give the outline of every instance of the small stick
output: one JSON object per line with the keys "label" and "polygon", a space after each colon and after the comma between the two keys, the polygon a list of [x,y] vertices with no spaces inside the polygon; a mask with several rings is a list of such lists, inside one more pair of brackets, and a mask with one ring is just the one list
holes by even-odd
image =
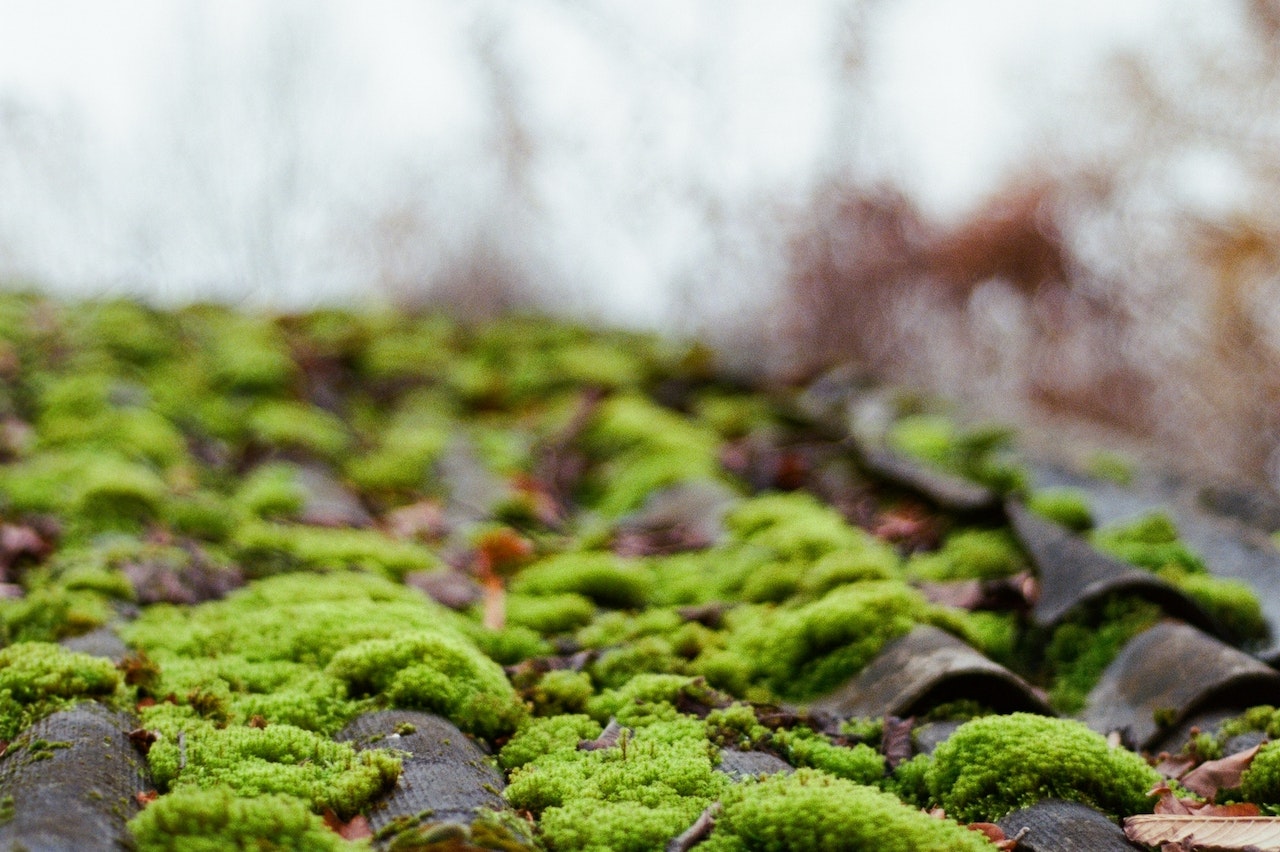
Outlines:
{"label": "small stick", "polygon": [[715,802],[706,808],[698,817],[691,826],[678,836],[669,841],[664,852],[687,852],[710,835],[715,825],[715,821],[722,808],[720,802]]}

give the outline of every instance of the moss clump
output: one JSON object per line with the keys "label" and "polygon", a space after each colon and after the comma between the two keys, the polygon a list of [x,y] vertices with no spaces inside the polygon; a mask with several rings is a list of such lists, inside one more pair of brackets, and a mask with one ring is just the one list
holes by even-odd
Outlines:
{"label": "moss clump", "polygon": [[916,623],[932,623],[959,631],[962,621],[926,601],[919,593],[899,582],[873,581],[835,589],[817,601],[793,608],[740,607],[727,615],[726,648],[709,650],[694,661],[694,669],[706,675],[715,684],[738,694],[745,683],[760,683],[782,697],[799,700],[824,693],[860,671],[887,642],[908,632]]}
{"label": "moss clump", "polygon": [[883,780],[885,772],[885,758],[874,749],[864,744],[844,746],[834,744],[819,734],[803,727],[775,733],[772,740],[774,746],[792,766],[814,768],[836,777],[871,786],[877,785]]}
{"label": "moss clump", "polygon": [[996,427],[961,428],[949,418],[938,415],[919,414],[901,418],[890,427],[885,439],[892,448],[942,470],[972,479],[1002,493],[1026,489],[1027,473],[1007,457],[1012,435],[1007,429]]}
{"label": "moss clump", "polygon": [[1168,515],[1162,512],[1152,512],[1129,522],[1107,526],[1096,531],[1092,537],[1093,543],[1102,550],[1133,564],[1157,572],[1167,566],[1179,568],[1183,571],[1201,573],[1206,571],[1203,560],[1180,541],[1176,525]]}
{"label": "moss clump", "polygon": [[698,848],[713,852],[781,852],[798,849],[831,852],[853,849],[875,850],[879,852],[976,852],[995,848],[984,836],[947,819],[938,819],[906,805],[890,794],[813,770],[803,769],[787,775],[780,774],[735,786],[721,798],[723,808],[711,837]]}
{"label": "moss clump", "polygon": [[245,478],[235,494],[235,503],[249,514],[266,519],[286,519],[295,516],[303,507],[306,495],[298,480],[296,466],[284,463],[262,465]]}
{"label": "moss clump", "polygon": [[566,714],[547,718],[531,718],[525,722],[499,753],[499,763],[506,771],[514,770],[537,759],[555,752],[567,752],[576,751],[579,741],[595,739],[603,731],[600,723],[586,715],[578,714]]}
{"label": "moss clump", "polygon": [[907,576],[915,580],[942,581],[962,579],[994,579],[1012,575],[1025,566],[1025,559],[1011,534],[1005,530],[962,529],[951,533],[945,539],[941,548],[935,552],[913,556],[907,563]]}
{"label": "moss clump", "polygon": [[398,541],[374,530],[324,528],[260,522],[243,525],[234,535],[232,545],[247,573],[254,577],[287,571],[360,568],[380,572],[397,580],[409,571],[430,569],[438,565],[438,559],[432,551],[414,543]]}
{"label": "moss clump", "polygon": [[1051,683],[1050,702],[1062,713],[1075,713],[1082,709],[1088,694],[1106,668],[1132,638],[1155,624],[1163,614],[1157,605],[1132,598],[1109,596],[1096,606],[1075,615],[1056,627],[1045,645],[1043,656],[1044,673]]}
{"label": "moss clump", "polygon": [[393,706],[427,710],[445,715],[466,731],[490,738],[513,732],[526,711],[499,666],[464,640],[439,633],[417,632],[386,639],[372,639],[352,645],[336,653],[326,668],[326,673],[346,683],[352,696],[379,694]]}
{"label": "moss clump", "polygon": [[119,674],[111,662],[105,659],[68,651],[55,644],[40,642],[20,642],[0,650],[0,739],[8,741],[32,723],[45,716],[85,699],[106,699],[114,695],[120,684]]}
{"label": "moss clump", "polygon": [[506,612],[508,623],[527,627],[541,634],[549,636],[571,632],[590,623],[596,614],[596,606],[588,597],[574,593],[542,595],[511,594],[506,597]]}
{"label": "moss clump", "polygon": [[846,559],[857,559],[869,574],[895,574],[900,562],[892,548],[862,530],[848,524],[840,514],[807,493],[794,492],[783,494],[769,494],[742,501],[726,514],[725,524],[736,540],[770,550],[776,558],[814,561],[830,554],[843,553]]}
{"label": "moss clump", "polygon": [[1274,741],[1263,745],[1241,777],[1240,792],[1245,800],[1274,808],[1280,804],[1280,751]]}
{"label": "moss clump", "polygon": [[961,821],[994,821],[1019,808],[1027,807],[1048,797],[1079,802],[1113,815],[1126,815],[1147,810],[1153,800],[1145,794],[1161,777],[1135,753],[1109,746],[1104,738],[1078,722],[1019,713],[984,717],[966,723],[936,749],[924,777],[932,800]]}
{"label": "moss clump", "polygon": [[163,737],[151,746],[147,757],[158,789],[178,791],[187,788],[226,788],[238,795],[285,794],[305,801],[316,813],[329,808],[345,818],[359,812],[369,801],[395,783],[400,771],[400,760],[387,750],[373,749],[358,752],[351,746],[293,726],[272,723],[264,728],[196,726],[180,732],[160,719],[152,719],[161,723],[159,729]]}
{"label": "moss clump", "polygon": [[525,691],[524,697],[532,703],[534,713],[541,716],[550,716],[567,713],[579,713],[583,711],[594,692],[590,676],[583,672],[562,670],[547,672],[536,685]]}
{"label": "moss clump", "polygon": [[283,449],[303,450],[321,458],[338,459],[349,445],[350,436],[344,422],[334,415],[313,406],[297,402],[273,401],[264,403],[250,414],[248,425],[252,437],[265,444]]}
{"label": "moss clump", "polygon": [[1247,584],[1214,576],[1209,573],[1201,557],[1180,540],[1176,526],[1169,516],[1160,512],[1153,512],[1125,524],[1113,525],[1096,531],[1092,539],[1099,548],[1158,575],[1181,589],[1203,606],[1216,622],[1241,641],[1265,639],[1269,632],[1257,596]]}
{"label": "moss clump", "polygon": [[1027,500],[1027,507],[1036,514],[1078,532],[1084,532],[1092,528],[1094,523],[1092,513],[1086,494],[1079,489],[1067,487],[1036,489]]}
{"label": "moss clump", "polygon": [[343,840],[326,826],[321,818],[312,813],[304,801],[284,795],[239,796],[225,787],[209,789],[188,789],[161,796],[130,821],[129,826],[140,852],[224,852],[228,850],[290,849],[299,852],[339,852],[361,848]]}
{"label": "moss clump", "polygon": [[617,609],[639,609],[648,602],[654,582],[653,574],[641,564],[606,553],[566,553],[545,558],[521,571],[511,583],[512,591],[541,596],[572,593],[588,598],[601,606]]}
{"label": "moss clump", "polygon": [[683,831],[713,799],[731,786],[728,777],[714,770],[714,750],[703,736],[702,722],[685,717],[655,722],[635,730],[634,735],[624,733],[616,747],[587,751],[560,745],[514,770],[504,795],[513,806],[539,814],[542,839],[548,848],[563,850],[648,850],[663,847],[669,839]]}

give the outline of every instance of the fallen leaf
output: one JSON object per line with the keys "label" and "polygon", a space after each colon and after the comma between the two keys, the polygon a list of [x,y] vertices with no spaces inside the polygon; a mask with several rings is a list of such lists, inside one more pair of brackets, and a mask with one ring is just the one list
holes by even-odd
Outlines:
{"label": "fallen leaf", "polygon": [[1246,750],[1217,760],[1207,761],[1179,778],[1179,782],[1186,788],[1207,799],[1212,800],[1220,789],[1227,789],[1239,787],[1242,774],[1250,765],[1261,746],[1260,744]]}
{"label": "fallen leaf", "polygon": [[141,807],[145,807],[149,804],[157,799],[159,795],[157,791],[151,791],[139,792],[135,794],[135,799]]}
{"label": "fallen leaf", "polygon": [[1165,779],[1176,779],[1187,773],[1190,769],[1196,765],[1196,757],[1189,755],[1182,755],[1172,756],[1166,753],[1161,753],[1158,762],[1152,767]]}
{"label": "fallen leaf", "polygon": [[1126,835],[1133,842],[1149,846],[1159,846],[1163,844],[1180,843],[1187,847],[1194,840],[1194,848],[1240,849],[1246,847],[1259,852],[1280,852],[1280,817],[1236,817],[1152,814],[1132,816],[1124,819],[1123,828]]}
{"label": "fallen leaf", "polygon": [[1167,783],[1161,782],[1146,792],[1148,796],[1154,795],[1160,797],[1154,808],[1154,813],[1162,815],[1190,815],[1192,811],[1187,802],[1177,797]]}

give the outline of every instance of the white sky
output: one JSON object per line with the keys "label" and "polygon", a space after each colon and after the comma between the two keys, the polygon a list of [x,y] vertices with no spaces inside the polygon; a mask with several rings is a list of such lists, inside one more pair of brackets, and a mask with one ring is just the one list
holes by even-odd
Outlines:
{"label": "white sky", "polygon": [[[1058,2],[1051,0],[903,0],[887,5],[869,55],[872,110],[851,115],[829,82],[835,0],[648,0],[526,0],[383,0],[339,2],[0,0],[0,102],[63,118],[59,133],[80,136],[64,153],[61,135],[21,148],[0,124],[0,275],[15,272],[64,288],[137,288],[165,298],[211,295],[292,303],[365,292],[369,258],[334,237],[354,216],[384,222],[388,210],[409,211],[448,243],[483,229],[534,234],[548,276],[565,278],[585,305],[640,321],[656,321],[680,305],[680,293],[721,249],[701,231],[709,208],[735,209],[755,197],[795,201],[810,186],[825,158],[847,143],[838,128],[855,125],[862,146],[937,215],[954,216],[979,199],[1033,139],[1030,120],[1070,96],[1100,55],[1159,26],[1169,4],[1150,0]],[[527,209],[507,197],[490,148],[488,100],[474,59],[475,9],[489,9],[499,26],[502,54],[514,70],[520,106],[541,145]]]}

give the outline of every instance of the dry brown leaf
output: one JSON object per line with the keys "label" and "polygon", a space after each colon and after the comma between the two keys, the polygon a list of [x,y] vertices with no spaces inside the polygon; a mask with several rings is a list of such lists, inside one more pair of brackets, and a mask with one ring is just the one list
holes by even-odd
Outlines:
{"label": "dry brown leaf", "polygon": [[1219,790],[1238,787],[1243,773],[1250,765],[1261,744],[1246,750],[1217,760],[1207,761],[1181,777],[1179,781],[1186,788],[1211,801]]}
{"label": "dry brown leaf", "polygon": [[1155,804],[1154,813],[1161,815],[1188,815],[1192,813],[1197,802],[1178,798],[1167,783],[1161,782],[1153,787],[1147,792],[1148,796],[1159,796],[1159,801]]}
{"label": "dry brown leaf", "polygon": [[1215,804],[1204,804],[1194,809],[1194,814],[1200,816],[1239,817],[1255,817],[1261,815],[1259,807],[1252,803],[1234,803],[1221,805]]}
{"label": "dry brown leaf", "polygon": [[1132,842],[1149,846],[1158,846],[1169,843],[1180,843],[1198,848],[1239,849],[1246,847],[1262,852],[1280,852],[1280,817],[1237,817],[1153,814],[1132,816],[1124,820],[1124,832]]}
{"label": "dry brown leaf", "polygon": [[1182,755],[1172,756],[1162,752],[1159,761],[1152,767],[1165,779],[1176,779],[1185,774],[1196,765],[1196,758],[1190,755]]}

